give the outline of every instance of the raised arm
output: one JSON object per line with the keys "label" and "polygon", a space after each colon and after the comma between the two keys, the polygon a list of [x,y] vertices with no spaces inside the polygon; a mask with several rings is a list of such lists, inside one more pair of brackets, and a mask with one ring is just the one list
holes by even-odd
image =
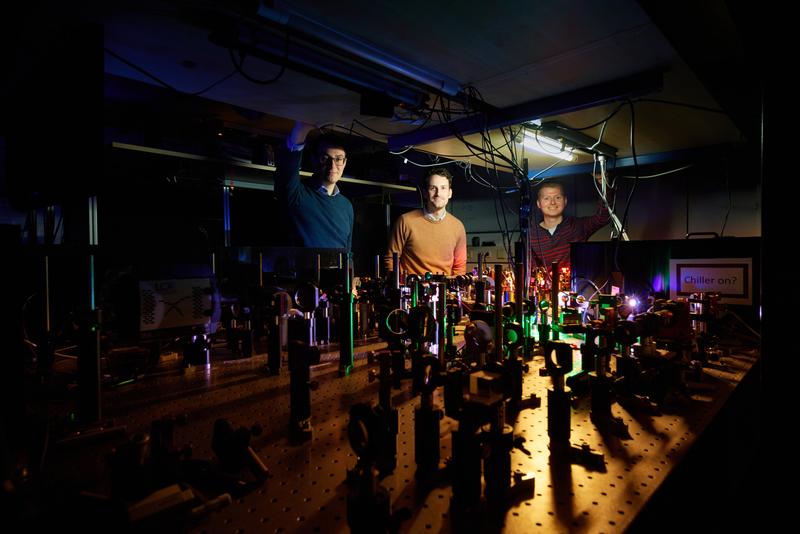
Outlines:
{"label": "raised arm", "polygon": [[299,121],[296,121],[291,132],[287,138],[287,148],[291,151],[303,150],[308,133],[315,129],[314,125]]}
{"label": "raised arm", "polygon": [[286,205],[292,205],[297,202],[300,184],[299,172],[302,159],[302,153],[307,135],[314,127],[313,125],[297,121],[294,125],[293,129],[286,138],[286,150],[278,150],[276,165],[276,181],[275,185],[278,196]]}

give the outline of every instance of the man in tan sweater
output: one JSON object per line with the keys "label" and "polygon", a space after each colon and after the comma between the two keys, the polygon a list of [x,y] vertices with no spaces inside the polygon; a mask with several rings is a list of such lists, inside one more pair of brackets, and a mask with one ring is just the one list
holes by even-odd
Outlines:
{"label": "man in tan sweater", "polygon": [[463,223],[445,209],[448,202],[452,196],[452,175],[445,167],[438,167],[428,171],[422,182],[422,193],[424,200],[424,208],[411,211],[400,216],[395,223],[391,235],[386,258],[387,269],[391,269],[392,252],[400,252],[400,270],[403,275],[414,274],[422,275],[426,273],[452,275],[465,274],[467,254],[465,229]]}

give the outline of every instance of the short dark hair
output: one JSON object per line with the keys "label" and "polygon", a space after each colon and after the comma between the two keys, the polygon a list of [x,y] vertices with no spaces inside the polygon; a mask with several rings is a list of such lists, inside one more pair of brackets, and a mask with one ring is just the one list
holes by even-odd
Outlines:
{"label": "short dark hair", "polygon": [[313,142],[314,155],[318,156],[322,155],[323,151],[329,148],[337,148],[343,150],[346,154],[348,151],[343,138],[339,135],[332,133],[325,133],[318,136]]}
{"label": "short dark hair", "polygon": [[562,196],[566,197],[566,189],[563,183],[559,181],[555,180],[551,180],[543,183],[540,185],[537,191],[537,197],[536,195],[537,201],[540,197],[541,191],[544,188],[557,188],[561,190]]}
{"label": "short dark hair", "polygon": [[447,178],[450,189],[452,186],[453,176],[446,167],[436,167],[428,170],[421,181],[421,186],[422,190],[426,190],[429,186],[431,177],[437,175]]}

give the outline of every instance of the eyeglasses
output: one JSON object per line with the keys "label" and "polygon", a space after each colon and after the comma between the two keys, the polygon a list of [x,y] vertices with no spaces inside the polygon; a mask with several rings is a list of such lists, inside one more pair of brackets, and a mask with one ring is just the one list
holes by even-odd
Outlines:
{"label": "eyeglasses", "polygon": [[343,165],[347,160],[346,156],[338,156],[332,157],[326,154],[320,157],[320,162],[324,165],[332,161],[338,166]]}

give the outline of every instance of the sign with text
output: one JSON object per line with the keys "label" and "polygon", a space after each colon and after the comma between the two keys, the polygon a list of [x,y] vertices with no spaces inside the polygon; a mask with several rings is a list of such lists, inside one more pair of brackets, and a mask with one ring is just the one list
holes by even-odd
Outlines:
{"label": "sign with text", "polygon": [[720,292],[722,303],[752,305],[752,258],[714,258],[710,259],[670,259],[670,298],[687,297],[694,293],[705,292]]}

